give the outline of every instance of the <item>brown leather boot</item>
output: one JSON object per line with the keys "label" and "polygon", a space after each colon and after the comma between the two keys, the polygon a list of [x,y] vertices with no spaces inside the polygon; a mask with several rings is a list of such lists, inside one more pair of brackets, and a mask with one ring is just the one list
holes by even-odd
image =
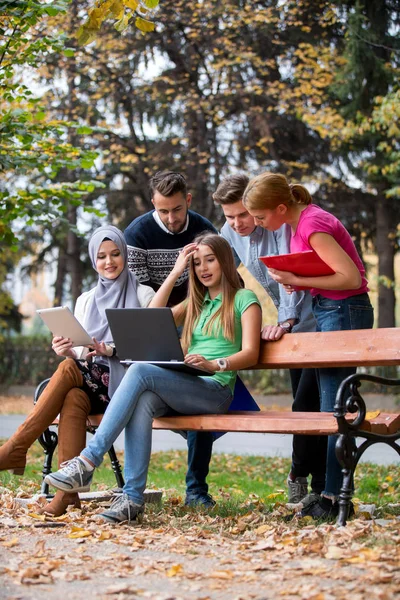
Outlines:
{"label": "brown leather boot", "polygon": [[62,409],[66,396],[72,388],[81,387],[83,383],[82,374],[73,359],[66,359],[59,365],[39,399],[33,410],[24,422],[4,445],[0,449],[0,470],[10,470],[15,474],[23,475],[25,467],[27,450],[33,443],[54,420]]}
{"label": "brown leather boot", "polygon": [[43,506],[37,510],[37,514],[48,514],[57,517],[62,515],[67,511],[68,506],[72,505],[76,508],[81,508],[81,505],[78,493],[69,493],[58,490],[55,495],[53,499],[47,505]]}
{"label": "brown leather boot", "polygon": [[[58,456],[59,468],[62,463],[71,459],[80,454],[86,444],[86,428],[87,418],[91,409],[90,401],[86,393],[82,389],[74,388],[67,393],[60,415],[58,431]],[[75,508],[80,508],[80,502],[78,493],[73,493],[65,492],[58,490],[51,502],[37,511],[40,515],[46,513],[55,516],[59,516],[65,513],[69,505],[74,505]]]}

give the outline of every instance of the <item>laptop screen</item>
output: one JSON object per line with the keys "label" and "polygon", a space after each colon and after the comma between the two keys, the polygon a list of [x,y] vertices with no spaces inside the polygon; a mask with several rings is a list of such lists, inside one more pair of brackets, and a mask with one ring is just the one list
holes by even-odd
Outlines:
{"label": "laptop screen", "polygon": [[184,358],[173,316],[170,308],[125,308],[121,309],[106,309],[106,313],[119,359],[121,360],[144,361],[183,361]]}

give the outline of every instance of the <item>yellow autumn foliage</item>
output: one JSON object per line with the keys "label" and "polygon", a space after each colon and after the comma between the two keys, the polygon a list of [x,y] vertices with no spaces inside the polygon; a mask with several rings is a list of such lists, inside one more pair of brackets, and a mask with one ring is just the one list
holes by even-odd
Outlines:
{"label": "yellow autumn foliage", "polygon": [[150,20],[154,15],[160,0],[96,0],[94,5],[88,12],[88,17],[84,24],[79,28],[76,35],[79,46],[84,46],[90,43],[96,39],[99,32],[104,21],[111,19],[115,21],[114,24],[115,29],[120,33],[125,31],[129,25],[130,20],[136,13],[135,26],[143,33],[147,33],[155,30],[155,26],[154,22]]}

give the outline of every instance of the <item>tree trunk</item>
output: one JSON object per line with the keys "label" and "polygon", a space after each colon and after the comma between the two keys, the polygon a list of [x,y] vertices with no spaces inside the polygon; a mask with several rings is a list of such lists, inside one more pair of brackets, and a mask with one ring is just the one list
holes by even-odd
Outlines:
{"label": "tree trunk", "polygon": [[[68,273],[71,279],[71,286],[70,291],[72,300],[74,305],[82,290],[82,264],[80,258],[81,246],[80,239],[70,228],[68,232],[67,245],[68,267]],[[69,207],[68,212],[68,220],[71,226],[76,226],[77,220],[77,211],[76,207]]]}
{"label": "tree trunk", "polygon": [[63,304],[64,296],[64,283],[67,270],[67,255],[63,246],[59,246],[59,251],[57,265],[57,272],[56,279],[54,285],[54,295],[53,306],[59,306]]}
{"label": "tree trunk", "polygon": [[376,223],[377,227],[376,240],[376,244],[378,256],[378,274],[379,278],[378,289],[378,327],[395,327],[395,321],[394,262],[395,250],[393,241],[394,237],[393,221],[390,201],[382,194],[378,197]]}
{"label": "tree trunk", "polygon": [[[67,272],[71,280],[70,293],[74,305],[82,290],[81,240],[71,228],[75,228],[77,224],[77,208],[74,206],[68,206],[67,217],[70,225],[68,229],[67,240]],[[68,96],[65,103],[67,119],[72,120],[76,119],[78,112],[79,101],[77,97],[77,89],[76,78],[78,75],[78,69],[75,55],[66,62],[66,77],[68,88]],[[72,36],[77,27],[78,17],[78,1],[74,0],[71,5],[70,14],[69,29],[68,33]],[[68,140],[72,145],[77,146],[81,143],[73,128],[68,132]],[[65,171],[64,176],[67,181],[74,181],[79,175],[74,171]]]}

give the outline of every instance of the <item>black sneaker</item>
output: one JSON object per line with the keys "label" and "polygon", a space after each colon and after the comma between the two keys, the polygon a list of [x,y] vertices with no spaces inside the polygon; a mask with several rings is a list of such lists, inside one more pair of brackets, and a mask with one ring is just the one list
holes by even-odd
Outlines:
{"label": "black sneaker", "polygon": [[[315,520],[324,521],[331,521],[337,519],[339,512],[339,505],[338,501],[333,503],[330,499],[322,496],[314,500],[307,503],[303,508],[300,514],[301,517],[310,516]],[[348,517],[354,516],[354,507],[352,503],[350,503],[350,508]]]}
{"label": "black sneaker", "polygon": [[317,493],[312,491],[306,495],[301,501],[302,508],[305,509],[311,504],[319,501],[321,497],[320,493]]}
{"label": "black sneaker", "polygon": [[213,508],[216,504],[212,496],[207,493],[202,493],[198,494],[192,493],[187,493],[185,500],[185,506],[198,507],[202,507],[208,509]]}

